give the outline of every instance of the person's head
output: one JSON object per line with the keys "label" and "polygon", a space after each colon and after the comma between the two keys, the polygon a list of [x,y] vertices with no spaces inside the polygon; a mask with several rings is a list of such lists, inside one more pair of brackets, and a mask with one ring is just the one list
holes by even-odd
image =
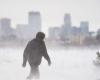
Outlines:
{"label": "person's head", "polygon": [[45,38],[45,34],[42,32],[38,32],[36,35],[36,39],[43,40]]}

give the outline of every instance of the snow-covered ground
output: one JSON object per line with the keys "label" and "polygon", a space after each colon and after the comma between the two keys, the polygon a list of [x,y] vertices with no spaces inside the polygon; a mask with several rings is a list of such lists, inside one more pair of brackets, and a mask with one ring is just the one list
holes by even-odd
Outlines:
{"label": "snow-covered ground", "polygon": [[[71,48],[67,49],[63,48],[55,49],[56,48],[49,49],[48,47],[48,52],[50,56],[52,61],[52,65],[49,67],[46,61],[43,59],[42,63],[40,67],[40,80],[96,80],[100,79],[100,66],[95,66],[93,63],[94,58],[95,60],[96,54],[96,53],[98,49],[94,49],[80,48],[81,49],[75,48]],[[28,76],[30,69],[29,65],[27,64],[26,68],[22,68],[22,62],[23,52],[23,48],[0,48],[0,80],[26,80],[24,79]]]}

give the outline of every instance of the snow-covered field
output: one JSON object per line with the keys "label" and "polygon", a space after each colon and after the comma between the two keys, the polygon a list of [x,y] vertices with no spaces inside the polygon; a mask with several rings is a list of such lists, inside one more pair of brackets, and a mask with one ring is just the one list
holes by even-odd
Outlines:
{"label": "snow-covered field", "polygon": [[[40,67],[40,80],[96,80],[100,79],[100,66],[95,66],[93,63],[94,58],[95,60],[96,54],[96,53],[98,49],[94,49],[80,48],[81,49],[75,48],[71,48],[67,49],[63,48],[54,49],[56,48],[49,49],[48,47],[48,52],[52,61],[52,65],[49,67],[46,61],[43,59],[42,63]],[[0,48],[0,80],[26,80],[24,79],[28,76],[30,68],[28,64],[27,64],[26,68],[22,68],[22,62],[23,48]]]}

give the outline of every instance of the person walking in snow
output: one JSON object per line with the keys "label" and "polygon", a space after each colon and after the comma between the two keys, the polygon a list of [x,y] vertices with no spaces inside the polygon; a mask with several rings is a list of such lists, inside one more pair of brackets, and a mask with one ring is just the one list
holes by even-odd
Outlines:
{"label": "person walking in snow", "polygon": [[51,61],[49,55],[48,55],[44,40],[45,36],[46,35],[42,32],[38,32],[36,35],[36,38],[32,39],[34,40],[29,41],[24,51],[23,56],[23,62],[22,66],[25,67],[27,62],[29,63],[31,69],[30,72],[29,77],[28,75],[27,79],[38,78],[40,77],[39,68],[40,63],[41,65],[42,57],[43,57],[47,60],[49,67],[51,65]]}

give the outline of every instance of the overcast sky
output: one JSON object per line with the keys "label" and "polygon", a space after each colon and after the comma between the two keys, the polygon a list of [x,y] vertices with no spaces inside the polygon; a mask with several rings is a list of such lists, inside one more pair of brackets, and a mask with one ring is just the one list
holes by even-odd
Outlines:
{"label": "overcast sky", "polygon": [[92,30],[96,31],[100,26],[100,0],[0,0],[0,18],[6,17],[9,18],[13,19],[12,20],[12,24],[14,28],[16,25],[17,24],[22,24],[27,23],[28,17],[28,12],[31,11],[40,11],[41,13],[42,19],[42,23],[43,31],[47,31],[48,27],[53,26],[59,26],[63,24],[63,18],[65,13],[70,13],[72,18],[72,25],[75,26],[73,25],[79,26],[81,20],[82,21],[89,21],[90,23],[90,30]]}

